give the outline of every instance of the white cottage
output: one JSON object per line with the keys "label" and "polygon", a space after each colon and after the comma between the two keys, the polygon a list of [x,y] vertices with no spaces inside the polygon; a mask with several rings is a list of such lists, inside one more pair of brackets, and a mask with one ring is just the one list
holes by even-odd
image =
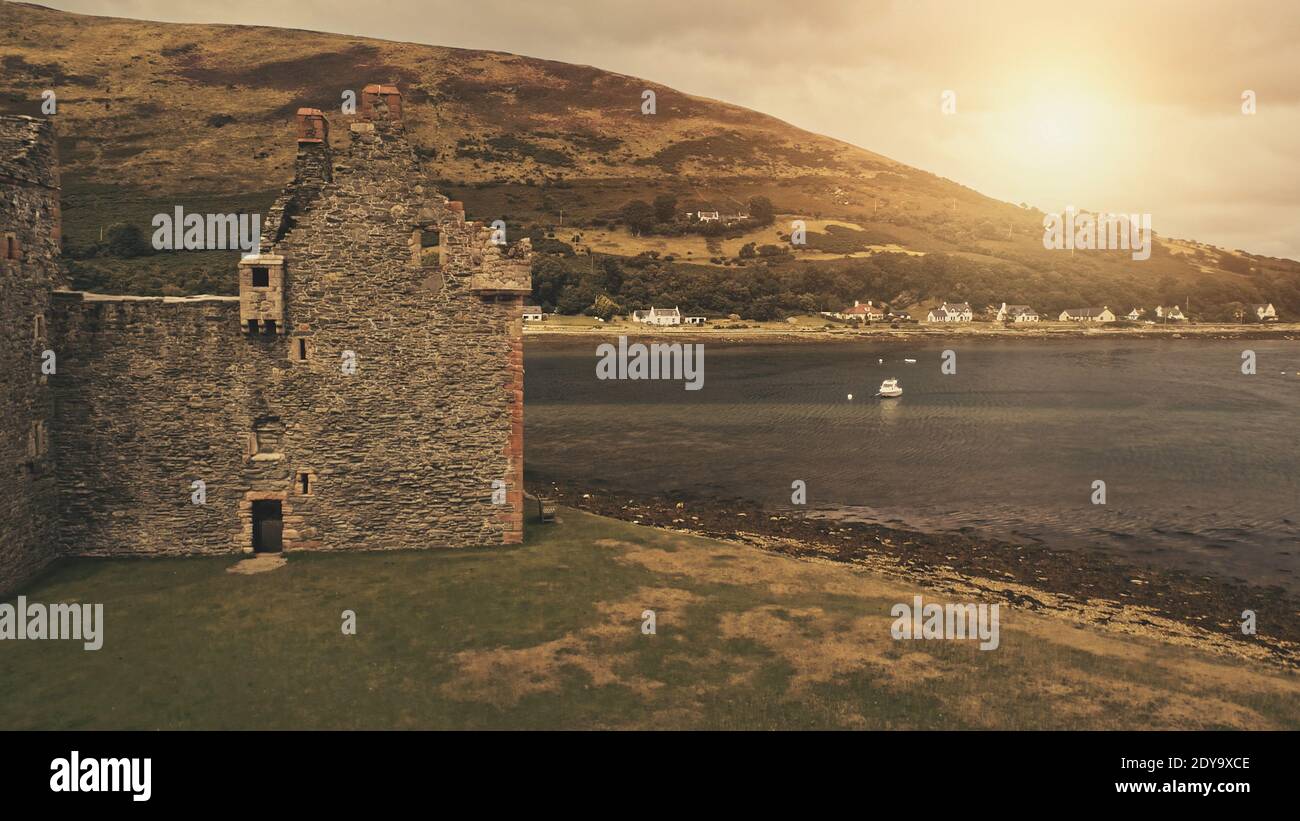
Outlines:
{"label": "white cottage", "polygon": [[1247,315],[1252,321],[1267,322],[1275,322],[1279,319],[1274,306],[1270,303],[1263,304],[1253,304],[1247,306]]}
{"label": "white cottage", "polygon": [[1004,301],[996,313],[996,321],[1001,322],[1010,321],[1014,323],[1033,322],[1041,321],[1039,316],[1029,305],[1008,305]]}
{"label": "white cottage", "polygon": [[654,325],[673,326],[682,324],[682,317],[678,308],[662,309],[653,307],[644,311],[634,311],[632,317],[633,321]]}
{"label": "white cottage", "polygon": [[973,318],[973,312],[968,303],[954,303],[944,302],[938,307],[931,310],[927,313],[927,322],[970,322]]}

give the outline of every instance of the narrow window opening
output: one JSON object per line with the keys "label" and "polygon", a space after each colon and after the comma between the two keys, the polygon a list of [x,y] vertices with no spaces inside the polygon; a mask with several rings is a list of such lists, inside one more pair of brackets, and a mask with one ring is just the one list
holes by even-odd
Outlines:
{"label": "narrow window opening", "polygon": [[263,320],[263,333],[266,335],[272,335],[276,333],[276,320]]}
{"label": "narrow window opening", "polygon": [[17,259],[15,238],[11,235],[5,236],[5,259]]}
{"label": "narrow window opening", "polygon": [[47,430],[43,421],[38,420],[30,423],[28,442],[28,454],[29,460],[39,460],[43,458],[48,450],[49,440]]}
{"label": "narrow window opening", "polygon": [[269,269],[266,267],[252,267],[252,287],[269,287]]}
{"label": "narrow window opening", "polygon": [[307,351],[306,340],[300,337],[297,341],[297,357],[299,361],[306,361],[307,357]]}
{"label": "narrow window opening", "polygon": [[35,341],[40,342],[45,336],[45,319],[43,315],[36,315],[34,318],[34,337]]}
{"label": "narrow window opening", "polygon": [[253,334],[258,333],[258,320],[254,319],[248,319],[247,322],[247,327],[248,333]]}
{"label": "narrow window opening", "polygon": [[298,488],[301,495],[310,495],[311,491],[311,477],[309,473],[305,472],[301,472],[298,476]]}
{"label": "narrow window opening", "polygon": [[420,265],[425,268],[440,267],[441,259],[440,232],[435,230],[421,230],[420,235]]}

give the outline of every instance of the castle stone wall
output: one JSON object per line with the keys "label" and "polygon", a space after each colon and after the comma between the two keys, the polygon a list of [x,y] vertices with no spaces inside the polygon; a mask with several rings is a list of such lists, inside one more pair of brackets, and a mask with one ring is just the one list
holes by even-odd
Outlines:
{"label": "castle stone wall", "polygon": [[[239,508],[247,492],[262,483],[283,487],[287,480],[283,473],[267,475],[267,465],[247,459],[260,384],[274,384],[277,369],[289,367],[274,344],[245,344],[240,334],[238,299],[221,297],[184,299],[99,296],[56,291],[51,327],[61,346],[60,373],[54,384],[58,425],[55,445],[61,513],[61,544],[69,555],[175,555],[195,553],[228,553],[243,546]],[[206,502],[194,505],[192,482],[204,481]]]}
{"label": "castle stone wall", "polygon": [[[350,124],[345,149],[336,158],[323,114],[304,108],[295,178],[269,212],[260,253],[241,262],[240,297],[119,297],[58,290],[58,189],[48,125],[25,118],[0,118],[0,141],[26,147],[0,166],[6,196],[0,213],[26,255],[22,261],[5,260],[0,336],[0,457],[0,587],[13,587],[59,555],[180,555],[252,552],[255,503],[279,502],[285,550],[440,548],[518,543],[523,533],[523,399],[522,302],[529,289],[530,250],[526,239],[511,247],[492,243],[492,231],[466,220],[461,205],[429,190],[400,121],[400,92],[378,85],[364,108],[371,119]],[[57,373],[40,375],[40,354],[47,347],[57,352]]]}
{"label": "castle stone wall", "polygon": [[[292,522],[296,545],[321,549],[462,546],[516,542],[522,539],[522,295],[485,295],[471,289],[480,229],[424,187],[415,156],[398,123],[380,120],[352,125],[347,155],[334,164],[332,177],[273,249],[286,260],[287,345],[292,356],[300,338],[308,345],[308,362],[295,362],[276,392],[276,411],[285,421],[285,452],[297,471],[312,470],[318,477],[312,498],[302,499],[301,521]],[[414,238],[424,228],[438,231],[443,251],[436,257],[423,257]],[[505,504],[493,504],[494,479],[508,492]],[[356,373],[343,373],[344,356],[352,356]]]}
{"label": "castle stone wall", "polygon": [[58,374],[42,374],[43,352],[53,347],[47,321],[51,289],[62,282],[56,260],[59,254],[59,188],[52,130],[45,121],[24,117],[0,117],[0,244],[0,591],[7,591],[23,579],[39,571],[58,555],[56,475],[51,447],[54,424],[50,383]]}

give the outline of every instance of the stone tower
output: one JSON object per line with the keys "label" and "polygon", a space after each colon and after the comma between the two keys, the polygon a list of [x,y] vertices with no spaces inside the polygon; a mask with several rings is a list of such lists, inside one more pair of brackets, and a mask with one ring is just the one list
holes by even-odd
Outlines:
{"label": "stone tower", "polygon": [[283,347],[285,361],[266,391],[265,417],[278,419],[281,460],[266,478],[250,478],[242,515],[251,528],[252,503],[277,500],[285,506],[284,545],[289,549],[428,545],[431,534],[448,547],[522,540],[522,301],[531,290],[529,241],[510,246],[492,244],[490,230],[464,219],[463,208],[428,188],[402,122],[401,94],[394,85],[368,85],[361,94],[360,115],[346,133],[347,143],[335,154],[326,117],[317,109],[299,109],[295,178],[269,212],[261,254],[241,261],[241,318],[246,345]]}
{"label": "stone tower", "polygon": [[58,362],[44,353],[52,348],[48,323],[52,288],[63,284],[57,263],[60,250],[60,198],[54,134],[48,121],[20,116],[0,116],[0,589],[6,580],[24,577],[41,569],[58,555],[56,475],[51,450],[54,410],[49,381],[58,376],[42,370],[57,370]]}

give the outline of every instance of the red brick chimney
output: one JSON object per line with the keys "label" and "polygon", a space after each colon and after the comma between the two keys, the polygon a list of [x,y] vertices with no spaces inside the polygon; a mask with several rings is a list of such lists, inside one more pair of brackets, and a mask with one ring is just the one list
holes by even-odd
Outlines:
{"label": "red brick chimney", "polygon": [[319,109],[303,107],[297,110],[297,155],[295,161],[295,182],[301,186],[318,190],[320,186],[332,180],[332,157],[328,136],[328,121]]}
{"label": "red brick chimney", "polygon": [[364,87],[361,97],[361,109],[360,114],[363,119],[368,121],[381,120],[389,120],[395,122],[402,122],[402,103],[400,91],[395,85],[370,84]]}
{"label": "red brick chimney", "polygon": [[318,109],[304,107],[297,110],[298,143],[328,143],[328,122],[322,112]]}

